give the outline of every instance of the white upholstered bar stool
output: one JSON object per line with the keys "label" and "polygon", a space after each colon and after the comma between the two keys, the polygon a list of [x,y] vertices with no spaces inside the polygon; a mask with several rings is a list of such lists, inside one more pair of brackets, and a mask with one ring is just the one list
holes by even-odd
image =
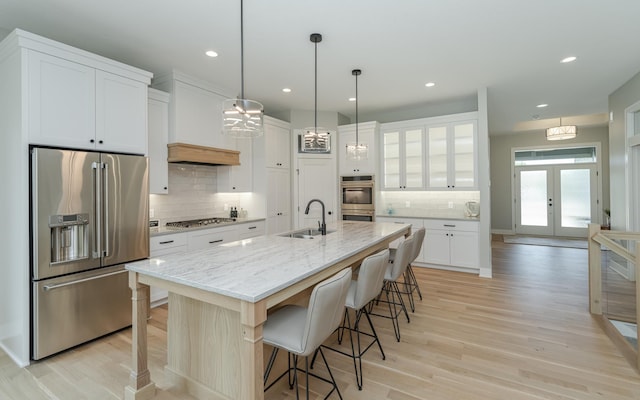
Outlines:
{"label": "white upholstered bar stool", "polygon": [[[364,259],[360,265],[357,280],[352,280],[346,299],[346,309],[342,324],[338,329],[338,343],[342,342],[344,330],[348,330],[351,344],[351,353],[327,346],[321,346],[353,358],[356,380],[359,390],[361,390],[363,382],[362,365],[362,357],[369,348],[377,343],[383,360],[385,359],[385,355],[369,314],[367,307],[380,293],[383,286],[385,273],[388,265],[389,255],[389,250],[384,250]],[[360,331],[360,322],[364,314],[372,333]],[[374,339],[363,349],[361,343],[361,334]],[[355,310],[355,318],[352,325],[349,313],[349,309]],[[354,338],[353,332],[357,333]]]}
{"label": "white upholstered bar stool", "polygon": [[[412,255],[410,256],[408,265],[404,274],[404,283],[405,293],[407,294],[410,307],[413,313],[415,310],[415,305],[413,293],[417,292],[419,299],[422,300],[422,294],[413,270],[412,265],[419,255],[423,245],[426,229],[422,227],[412,232],[412,234],[415,238],[413,246]],[[391,260],[395,256],[390,256]]]}
{"label": "white upholstered bar stool", "polygon": [[413,253],[413,248],[415,239],[415,235],[411,235],[405,240],[400,243],[395,253],[395,260],[389,262],[385,273],[384,282],[382,293],[386,294],[386,302],[378,297],[378,301],[388,303],[389,315],[374,313],[370,314],[391,319],[392,321],[395,335],[398,342],[400,341],[400,332],[398,316],[402,313],[404,313],[408,322],[411,322],[402,296],[402,292],[399,288],[397,280],[404,275],[410,258]]}
{"label": "white upholstered bar stool", "polygon": [[[305,357],[305,374],[306,398],[309,399],[309,375],[333,385],[331,391],[326,395],[325,399],[329,397],[335,389],[340,399],[343,399],[320,346],[339,326],[345,310],[345,302],[351,280],[352,272],[350,268],[346,268],[333,276],[317,284],[311,294],[308,307],[304,307],[293,305],[287,305],[268,316],[263,328],[263,342],[274,347],[273,351],[266,368],[264,377],[265,391],[286,374],[288,375],[290,388],[296,387],[296,399],[298,399],[298,357]],[[288,352],[288,369],[273,382],[267,386],[268,377],[280,347]],[[329,374],[329,379],[320,376],[309,372],[308,363],[308,356],[316,351],[320,353]]]}

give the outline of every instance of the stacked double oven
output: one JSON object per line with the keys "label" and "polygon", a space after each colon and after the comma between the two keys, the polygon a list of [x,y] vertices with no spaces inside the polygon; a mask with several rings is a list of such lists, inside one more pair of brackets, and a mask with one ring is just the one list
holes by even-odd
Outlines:
{"label": "stacked double oven", "polygon": [[367,221],[375,221],[375,201],[374,203],[375,192],[374,177],[371,175],[362,175],[360,176],[342,176],[340,185],[341,197],[341,208],[342,220]]}

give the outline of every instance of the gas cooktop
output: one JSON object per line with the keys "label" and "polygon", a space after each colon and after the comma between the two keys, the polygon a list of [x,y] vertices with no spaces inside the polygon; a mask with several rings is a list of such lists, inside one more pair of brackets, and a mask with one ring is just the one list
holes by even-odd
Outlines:
{"label": "gas cooktop", "polygon": [[213,218],[208,218],[191,220],[170,222],[166,223],[166,228],[181,229],[199,227],[226,223],[235,222],[237,218],[211,217]]}

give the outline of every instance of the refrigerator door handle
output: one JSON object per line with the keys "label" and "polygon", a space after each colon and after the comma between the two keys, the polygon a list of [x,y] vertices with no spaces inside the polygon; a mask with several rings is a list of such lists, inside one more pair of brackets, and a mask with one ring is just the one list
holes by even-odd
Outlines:
{"label": "refrigerator door handle", "polygon": [[58,284],[47,285],[43,286],[43,291],[49,291],[60,288],[77,284],[94,280],[104,278],[110,276],[129,272],[127,270],[122,270],[104,274],[90,277],[86,278]]}
{"label": "refrigerator door handle", "polygon": [[91,165],[93,172],[93,176],[94,180],[93,184],[94,204],[94,222],[93,237],[94,241],[93,252],[93,258],[101,258],[101,233],[102,229],[101,216],[101,197],[102,193],[101,186],[102,181],[101,178],[101,169],[102,163],[98,162],[93,162]]}
{"label": "refrigerator door handle", "polygon": [[104,244],[104,256],[107,257],[110,255],[109,236],[109,225],[108,227],[109,219],[109,190],[108,192],[109,182],[108,178],[109,176],[109,163],[103,163],[103,184],[104,192],[102,197],[103,201],[104,213],[104,222],[103,226]]}

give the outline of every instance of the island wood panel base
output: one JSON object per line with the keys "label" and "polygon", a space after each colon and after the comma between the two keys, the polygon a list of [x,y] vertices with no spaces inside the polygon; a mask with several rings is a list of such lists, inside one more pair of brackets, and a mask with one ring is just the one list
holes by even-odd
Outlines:
{"label": "island wood panel base", "polygon": [[267,316],[267,309],[291,299],[344,268],[355,266],[364,258],[388,247],[390,242],[403,236],[408,236],[411,231],[409,227],[344,259],[307,278],[255,303],[243,301],[148,275],[130,272],[130,286],[133,292],[133,330],[132,369],[130,383],[125,389],[126,399],[146,400],[149,392],[148,385],[152,385],[147,366],[146,320],[148,313],[148,285],[169,290],[169,309],[167,327],[168,364],[164,371],[172,383],[198,398],[217,399],[264,400],[263,372],[264,356],[262,329]]}

